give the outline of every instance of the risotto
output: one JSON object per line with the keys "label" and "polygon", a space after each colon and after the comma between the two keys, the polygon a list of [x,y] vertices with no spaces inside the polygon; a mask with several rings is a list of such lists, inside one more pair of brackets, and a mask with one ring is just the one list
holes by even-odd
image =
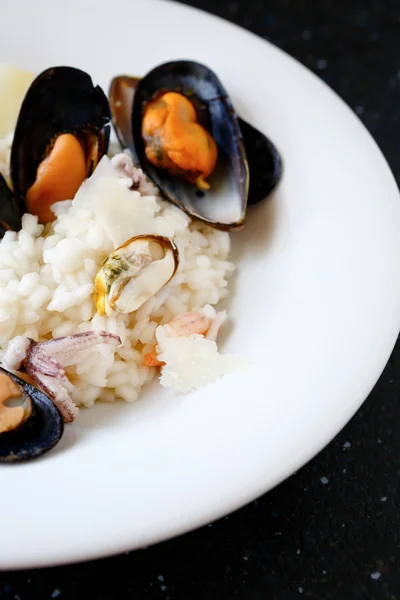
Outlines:
{"label": "risotto", "polygon": [[[217,305],[229,295],[228,282],[236,267],[229,261],[230,229],[243,227],[248,202],[257,203],[276,184],[281,162],[272,144],[258,131],[238,119],[227,93],[213,71],[192,61],[179,61],[158,66],[141,80],[124,76],[113,79],[109,99],[85,72],[71,67],[49,68],[32,81],[32,75],[8,68],[0,69],[0,99],[6,107],[0,125],[0,462],[12,462],[38,456],[53,447],[62,436],[64,424],[75,420],[80,406],[91,407],[97,402],[136,401],[143,386],[157,376],[161,385],[183,393],[199,388],[247,364],[239,355],[219,354],[217,343],[219,331],[228,317]],[[110,147],[111,118],[123,152]],[[249,186],[249,171],[255,176],[255,185]]]}
{"label": "risotto", "polygon": [[[72,385],[71,396],[76,405],[92,406],[96,400],[111,401],[122,399],[131,402],[137,399],[142,386],[154,377],[156,369],[144,364],[144,357],[158,345],[156,329],[181,313],[207,311],[212,320],[218,314],[210,308],[228,295],[228,280],[235,268],[228,260],[230,245],[229,234],[190,220],[188,216],[156,195],[142,196],[139,191],[131,192],[125,181],[105,156],[92,178],[84,184],[74,200],[53,205],[57,219],[48,226],[39,225],[36,217],[25,213],[20,232],[7,232],[0,243],[0,343],[3,355],[9,341],[19,335],[39,341],[71,335],[87,331],[106,331],[119,336],[122,342],[120,347],[101,346],[78,364],[67,368],[68,377]],[[173,239],[179,251],[179,265],[176,275],[161,291],[146,302],[135,313],[99,316],[93,298],[94,277],[109,253],[122,241],[141,234],[153,234]],[[196,386],[185,380],[185,369],[174,378],[167,367],[167,374],[161,377],[162,385],[175,385],[184,392]],[[214,342],[210,340],[205,353],[210,352],[210,379],[221,373],[215,362]],[[168,343],[160,331],[163,360],[167,366],[169,351],[176,361],[176,348],[168,349]],[[195,344],[190,352],[195,360],[197,351],[204,355],[204,348]],[[234,367],[236,359],[232,358],[232,365],[223,360],[222,372]],[[113,221],[109,210],[101,211],[104,206],[112,207]]]}

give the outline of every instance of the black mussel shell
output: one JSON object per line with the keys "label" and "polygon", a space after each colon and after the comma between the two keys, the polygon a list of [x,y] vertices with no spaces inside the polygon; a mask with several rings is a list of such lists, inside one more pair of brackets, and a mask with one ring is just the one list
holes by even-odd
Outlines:
{"label": "black mussel shell", "polygon": [[71,133],[81,140],[84,145],[88,146],[88,156],[93,157],[92,163],[88,169],[88,176],[92,173],[101,158],[108,150],[110,131],[110,111],[107,97],[99,86],[94,87],[91,77],[85,72],[75,68],[59,66],[47,69],[34,80],[25,97],[18,118],[11,152],[11,175],[16,199],[22,212],[24,208],[24,196],[35,180],[38,166],[50,151],[58,135],[65,133]]}
{"label": "black mussel shell", "polygon": [[7,184],[3,176],[0,173],[0,239],[2,238],[7,230],[19,231],[21,227],[21,217],[14,200],[14,196]]}
{"label": "black mussel shell", "polygon": [[[280,181],[283,169],[281,156],[272,142],[262,133],[239,117],[239,123],[245,146],[250,177],[250,182],[248,198],[248,204],[255,204],[266,198]],[[110,86],[109,95],[113,126],[121,146],[130,150],[137,159],[132,133],[131,119],[134,97],[141,78],[123,75],[114,78]]]}
{"label": "black mussel shell", "polygon": [[281,156],[272,142],[258,130],[242,119],[239,119],[240,126],[243,137],[246,150],[250,173],[250,183],[248,200],[248,204],[255,204],[263,200],[268,196],[278,183],[282,175],[282,163]]}
{"label": "black mussel shell", "polygon": [[[175,61],[158,66],[145,76],[138,85],[134,99],[132,114],[132,132],[137,158],[144,171],[157,186],[166,198],[181,208],[190,215],[221,229],[229,229],[239,227],[244,223],[248,196],[249,176],[245,149],[237,116],[227,92],[215,74],[206,66],[190,61]],[[205,191],[199,191],[194,184],[170,175],[164,170],[154,167],[147,159],[141,131],[143,114],[148,103],[165,91],[175,91],[186,95],[196,108],[199,122],[208,129],[218,147],[218,160],[215,170],[208,179],[212,189]]]}
{"label": "black mussel shell", "polygon": [[0,367],[0,371],[7,375],[30,397],[33,407],[32,415],[24,424],[15,430],[0,434],[0,463],[12,463],[19,462],[35,458],[47,452],[55,446],[60,440],[63,434],[64,428],[64,423],[60,413],[52,401],[41,391],[24,381],[14,374]]}

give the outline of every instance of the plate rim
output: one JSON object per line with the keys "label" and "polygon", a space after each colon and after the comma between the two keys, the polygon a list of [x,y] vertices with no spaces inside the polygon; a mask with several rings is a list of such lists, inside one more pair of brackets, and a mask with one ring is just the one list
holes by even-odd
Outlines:
{"label": "plate rim", "polygon": [[[386,348],[375,368],[363,385],[363,390],[351,406],[348,406],[346,411],[342,410],[340,416],[328,436],[325,431],[309,445],[304,453],[295,457],[289,462],[266,484],[260,483],[252,489],[242,495],[241,499],[233,498],[229,505],[216,506],[213,513],[200,514],[197,520],[183,527],[180,523],[176,523],[157,536],[152,535],[152,541],[146,541],[146,545],[152,545],[198,528],[225,515],[238,510],[256,498],[272,489],[293,474],[297,470],[306,464],[332,440],[351,419],[366,399],[374,387],[386,365],[395,346],[400,329],[400,311],[398,311],[397,324],[397,329],[390,334],[386,343]],[[316,79],[350,112],[368,134],[370,141],[379,152],[387,168],[387,178],[391,177],[398,200],[400,196],[394,176],[384,156],[376,142],[357,116],[337,93],[297,60],[261,37],[229,21],[200,9],[181,4],[174,1],[169,3],[177,9],[189,13],[198,13],[210,19],[219,21],[223,27],[228,26],[266,45],[270,48],[296,63],[296,68],[301,68]],[[60,554],[50,559],[50,550],[47,559],[40,558],[35,565],[30,561],[4,561],[5,568],[20,569],[68,564],[72,562],[95,559],[141,548],[142,544],[135,544],[124,541],[115,540],[97,551],[85,552],[81,556],[79,551],[69,550],[69,557]],[[158,0],[150,0],[158,5],[168,12],[168,3]],[[0,568],[4,567],[0,555]],[[279,183],[274,194],[279,193]],[[135,0],[138,5],[143,3]]]}

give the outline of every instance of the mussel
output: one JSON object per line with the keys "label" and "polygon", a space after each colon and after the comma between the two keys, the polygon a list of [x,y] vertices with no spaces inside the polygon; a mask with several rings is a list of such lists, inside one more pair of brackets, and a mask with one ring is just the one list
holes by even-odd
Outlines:
{"label": "mussel", "polygon": [[0,463],[11,463],[36,458],[53,448],[61,439],[64,428],[64,422],[58,410],[51,400],[42,392],[14,374],[0,367]]}
{"label": "mussel", "polygon": [[11,230],[18,231],[21,227],[21,217],[15,203],[13,193],[9,188],[4,178],[0,172],[0,239],[2,238],[7,230]]}
{"label": "mussel", "polygon": [[[247,203],[253,204],[265,198],[278,183],[282,172],[282,161],[274,145],[261,133],[244,121],[238,118],[224,88],[214,73],[204,66],[190,61],[175,61],[157,67],[142,79],[126,76],[120,76],[113,79],[110,89],[110,102],[113,124],[121,145],[130,149],[145,172],[161,190],[165,197],[193,216],[223,229],[228,229],[243,225]],[[143,118],[149,105],[164,96],[167,91],[177,92],[187,98],[195,107],[198,120],[217,142],[219,155],[216,169],[210,179],[211,190],[200,190],[194,185],[157,167],[149,161],[143,132]]]}
{"label": "mussel", "polygon": [[98,313],[103,316],[115,314],[115,312],[128,313],[135,311],[167,284],[176,273],[179,263],[179,256],[177,248],[173,241],[166,237],[153,235],[140,235],[128,240],[111,253],[105,260],[95,278],[94,297]]}
{"label": "mussel", "polygon": [[91,175],[101,158],[108,150],[110,131],[110,112],[107,98],[99,86],[94,86],[88,74],[76,68],[59,66],[47,69],[36,78],[28,90],[21,107],[16,127],[11,154],[11,176],[16,202],[21,212],[27,211],[38,216],[41,222],[53,221],[55,217],[49,207],[55,202],[73,198],[84,179]]}

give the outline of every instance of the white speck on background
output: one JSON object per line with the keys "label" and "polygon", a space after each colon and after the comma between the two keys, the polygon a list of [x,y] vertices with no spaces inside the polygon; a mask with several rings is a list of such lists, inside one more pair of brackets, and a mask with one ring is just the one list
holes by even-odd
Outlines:
{"label": "white speck on background", "polygon": [[161,587],[160,585],[161,591],[165,591],[166,590],[166,586],[165,585],[161,585]]}
{"label": "white speck on background", "polygon": [[387,498],[388,497],[384,496],[381,498],[381,502],[386,502]]}
{"label": "white speck on background", "polygon": [[324,476],[320,478],[320,482],[324,485],[327,485],[329,483],[329,479],[326,477]]}
{"label": "white speck on background", "polygon": [[370,574],[371,579],[372,579],[376,581],[380,579],[381,575],[381,573],[377,571],[378,572],[374,572]]}
{"label": "white speck on background", "polygon": [[344,443],[343,448],[343,449],[347,449],[351,447],[351,443],[347,441],[347,442]]}
{"label": "white speck on background", "polygon": [[327,571],[326,570],[322,570],[322,573],[325,575]]}
{"label": "white speck on background", "polygon": [[378,444],[382,444],[382,441],[379,437],[377,440]]}
{"label": "white speck on background", "polygon": [[343,469],[343,471],[341,472],[346,473],[347,471],[347,469]]}
{"label": "white speck on background", "polygon": [[301,551],[300,550],[299,548],[296,552],[297,555],[299,555]]}
{"label": "white speck on background", "polygon": [[159,574],[158,579],[160,582],[164,582],[164,576],[160,575]]}
{"label": "white speck on background", "polygon": [[58,597],[59,595],[60,597],[61,591],[57,588],[52,592],[51,597],[52,599],[53,597],[53,599]]}
{"label": "white speck on background", "polygon": [[248,561],[248,556],[243,556],[243,560]]}
{"label": "white speck on background", "polygon": [[304,593],[302,592],[304,591],[302,587],[299,587],[298,589],[300,594]]}
{"label": "white speck on background", "polygon": [[328,64],[326,60],[324,59],[318,59],[316,63],[316,65],[317,69],[322,70],[326,69],[326,68]]}

